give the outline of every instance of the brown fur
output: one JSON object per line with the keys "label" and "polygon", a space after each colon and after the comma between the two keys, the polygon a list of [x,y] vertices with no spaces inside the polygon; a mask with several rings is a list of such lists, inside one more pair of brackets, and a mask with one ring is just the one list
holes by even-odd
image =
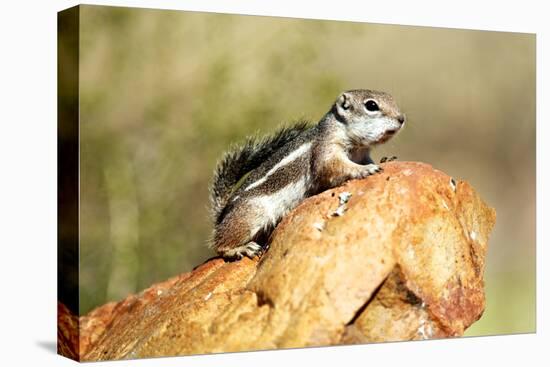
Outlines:
{"label": "brown fur", "polygon": [[216,248],[219,253],[242,245],[251,240],[250,231],[250,224],[254,220],[253,215],[254,211],[246,204],[242,205],[237,205],[234,210],[229,213],[218,226],[218,230],[215,232],[214,243],[216,244]]}

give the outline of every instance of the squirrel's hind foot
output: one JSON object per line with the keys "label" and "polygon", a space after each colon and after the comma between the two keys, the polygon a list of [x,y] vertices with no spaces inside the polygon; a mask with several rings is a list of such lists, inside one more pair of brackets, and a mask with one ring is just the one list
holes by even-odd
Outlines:
{"label": "squirrel's hind foot", "polygon": [[251,241],[244,245],[234,248],[223,251],[222,256],[225,258],[230,258],[239,260],[246,256],[252,259],[256,256],[261,256],[263,252],[263,247],[255,242]]}

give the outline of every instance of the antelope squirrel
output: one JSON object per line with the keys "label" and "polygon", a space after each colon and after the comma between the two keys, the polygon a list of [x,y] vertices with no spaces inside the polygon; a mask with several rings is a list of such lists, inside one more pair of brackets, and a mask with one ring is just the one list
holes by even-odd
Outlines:
{"label": "antelope squirrel", "polygon": [[375,164],[369,154],[372,146],[386,142],[403,127],[405,119],[391,95],[384,92],[369,90],[350,90],[341,94],[326,115],[314,127],[302,122],[281,129],[272,135],[263,138],[251,137],[242,144],[226,153],[216,167],[210,191],[214,230],[211,246],[225,258],[241,258],[245,255],[252,258],[262,252],[263,248],[259,243],[259,239],[265,238],[285,214],[295,207],[305,198],[337,186],[350,179],[363,178],[381,171],[381,167]]}

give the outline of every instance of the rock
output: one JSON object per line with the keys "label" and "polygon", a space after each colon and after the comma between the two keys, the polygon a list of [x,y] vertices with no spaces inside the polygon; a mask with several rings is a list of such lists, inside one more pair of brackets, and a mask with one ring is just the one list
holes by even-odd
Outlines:
{"label": "rock", "polygon": [[62,303],[58,302],[57,306],[58,314],[57,343],[57,348],[58,354],[62,355],[75,360],[79,360],[80,353],[79,352],[79,335],[78,331],[79,321],[78,317],[71,313],[71,311]]}
{"label": "rock", "polygon": [[489,234],[495,222],[495,212],[484,203],[468,183],[456,180],[426,164],[413,162],[393,162],[385,164],[383,173],[360,180],[355,180],[305,200],[282,220],[272,235],[270,248],[261,259],[226,262],[218,257],[189,272],[157,285],[117,303],[107,304],[80,318],[80,348],[83,359],[88,361],[283,348],[437,338],[462,335],[467,327],[480,318],[484,309],[483,272]]}

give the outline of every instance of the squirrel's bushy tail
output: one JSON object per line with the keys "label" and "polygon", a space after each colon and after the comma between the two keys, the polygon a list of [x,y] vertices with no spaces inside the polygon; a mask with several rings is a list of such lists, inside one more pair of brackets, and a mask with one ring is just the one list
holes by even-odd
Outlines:
{"label": "squirrel's bushy tail", "polygon": [[217,164],[210,189],[211,207],[211,213],[214,223],[218,224],[220,215],[226,205],[234,187],[244,175],[256,168],[275,152],[287,143],[295,138],[310,127],[306,121],[301,121],[291,126],[287,126],[280,129],[271,135],[260,137],[255,136],[247,138],[244,143],[233,147],[227,152]]}

